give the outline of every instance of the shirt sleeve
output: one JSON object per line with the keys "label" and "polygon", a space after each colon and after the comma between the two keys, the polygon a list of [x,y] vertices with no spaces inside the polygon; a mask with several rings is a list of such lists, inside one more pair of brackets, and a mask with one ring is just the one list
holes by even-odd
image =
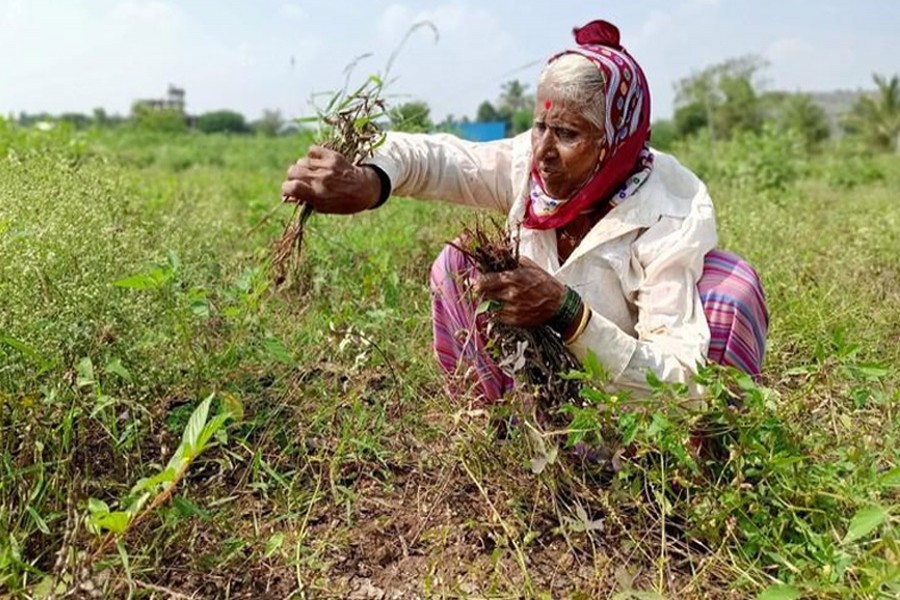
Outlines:
{"label": "shirt sleeve", "polygon": [[592,351],[608,371],[615,386],[642,392],[650,389],[646,379],[647,370],[652,370],[662,382],[686,384],[692,396],[702,395],[702,389],[693,379],[699,365],[705,364],[709,341],[709,330],[697,287],[706,253],[715,247],[717,240],[713,208],[708,199],[699,204],[686,219],[663,217],[633,243],[631,255],[631,266],[639,283],[634,295],[638,313],[635,338],[593,309],[588,329],[569,347],[581,361]]}
{"label": "shirt sleeve", "polygon": [[522,141],[514,138],[490,142],[470,142],[448,134],[411,134],[392,132],[387,134],[386,141],[365,164],[374,165],[383,170],[390,180],[393,194],[407,196],[425,200],[442,200],[459,204],[508,212],[514,200],[513,169],[514,147]]}

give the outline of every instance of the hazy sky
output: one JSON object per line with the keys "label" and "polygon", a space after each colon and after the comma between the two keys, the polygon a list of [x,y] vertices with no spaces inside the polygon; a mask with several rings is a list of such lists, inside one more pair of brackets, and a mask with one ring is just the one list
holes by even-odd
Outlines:
{"label": "hazy sky", "polygon": [[730,57],[757,52],[772,63],[765,73],[769,89],[804,90],[854,89],[871,86],[871,73],[900,73],[900,0],[544,0],[373,0],[352,2],[348,0],[0,0],[0,113],[86,111],[102,106],[109,112],[127,113],[134,98],[161,97],[170,82],[186,88],[189,113],[230,107],[256,119],[265,108],[280,109],[287,116],[309,114],[310,93],[338,86],[344,66],[361,53],[374,52],[356,71],[361,76],[381,69],[411,23],[428,19],[441,33],[437,44],[428,30],[420,30],[410,39],[395,63],[393,93],[427,101],[437,121],[450,114],[473,116],[482,99],[496,100],[502,82],[514,78],[533,83],[541,67],[525,67],[571,44],[571,27],[602,17],[620,26],[623,43],[643,66],[651,85],[655,117],[671,115],[674,82],[695,70]]}

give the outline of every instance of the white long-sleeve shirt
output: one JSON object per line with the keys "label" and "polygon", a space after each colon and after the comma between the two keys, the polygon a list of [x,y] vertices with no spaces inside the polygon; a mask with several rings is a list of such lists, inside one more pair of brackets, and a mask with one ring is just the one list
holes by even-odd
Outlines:
{"label": "white long-sleeve shirt", "polygon": [[496,209],[507,214],[510,231],[519,235],[519,252],[577,291],[593,312],[587,330],[569,347],[580,360],[592,350],[610,375],[615,386],[638,391],[647,390],[646,372],[651,368],[661,381],[687,384],[695,396],[702,391],[692,380],[698,364],[705,363],[710,334],[697,287],[705,256],[717,243],[714,209],[705,184],[672,156],[655,151],[652,173],[636,192],[599,220],[563,264],[559,264],[555,230],[537,230],[520,227],[528,200],[531,157],[530,133],[497,142],[481,143],[463,141],[453,136],[391,133],[373,158],[366,162],[380,167],[390,178],[394,194]]}

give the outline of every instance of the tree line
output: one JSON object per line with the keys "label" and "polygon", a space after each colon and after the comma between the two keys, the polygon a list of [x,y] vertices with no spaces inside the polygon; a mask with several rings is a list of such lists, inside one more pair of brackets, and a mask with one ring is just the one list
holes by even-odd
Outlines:
{"label": "tree line", "polygon": [[[706,137],[711,143],[730,139],[739,132],[760,132],[766,125],[796,132],[809,151],[836,135],[845,134],[857,137],[876,150],[900,151],[900,78],[873,74],[875,92],[860,94],[850,109],[840,116],[837,127],[830,123],[827,113],[809,94],[766,90],[761,76],[768,63],[761,57],[750,55],[724,61],[691,74],[675,83],[675,108],[672,119],[657,120],[652,125],[652,145],[665,150],[678,141],[696,137]],[[516,135],[531,128],[535,100],[527,84],[514,80],[502,84],[500,94],[495,103],[485,99],[477,108],[474,122],[505,122],[507,136]],[[453,130],[454,124],[471,122],[466,116],[457,121],[452,115],[437,126],[430,120],[428,104],[417,100],[401,105],[390,111],[394,128],[409,131]]]}
{"label": "tree line", "polygon": [[765,90],[761,75],[768,63],[758,56],[750,55],[715,64],[678,81],[675,86],[675,109],[672,119],[658,121],[653,124],[653,143],[660,147],[667,147],[676,141],[698,136],[708,138],[710,143],[730,139],[740,132],[760,132],[766,124],[798,133],[807,149],[813,149],[836,134],[846,134],[858,137],[874,148],[881,150],[900,150],[900,81],[896,75],[890,78],[874,73],[875,92],[861,93],[849,110],[840,115],[835,129],[830,123],[825,111],[809,94]]}
{"label": "tree line", "polygon": [[[654,121],[651,144],[660,149],[670,148],[676,141],[705,136],[711,143],[730,139],[739,132],[759,132],[767,125],[797,132],[808,149],[813,149],[838,132],[856,136],[873,148],[888,151],[900,151],[900,78],[873,74],[875,92],[860,95],[850,109],[840,117],[837,131],[822,108],[808,94],[766,90],[761,76],[767,64],[761,57],[750,55],[724,61],[693,73],[675,84],[675,109],[672,118]],[[220,110],[190,116],[177,109],[151,107],[138,102],[134,104],[128,117],[109,115],[100,107],[91,114],[69,113],[58,115],[21,113],[16,121],[24,127],[43,122],[65,122],[76,128],[127,126],[148,131],[179,133],[193,129],[204,133],[257,134],[273,136],[283,132],[290,123],[276,110],[265,110],[260,119],[250,122],[238,111]],[[529,130],[532,122],[535,99],[528,85],[517,80],[502,83],[500,93],[496,101],[484,100],[476,109],[474,123],[504,122],[507,137]],[[452,114],[438,124],[432,120],[428,103],[416,100],[396,105],[389,110],[387,128],[411,132],[453,131],[458,124],[472,122],[467,115],[458,120]]]}
{"label": "tree line", "polygon": [[255,134],[274,136],[282,132],[289,121],[285,120],[279,110],[264,110],[262,115],[258,120],[248,121],[241,112],[225,109],[207,112],[196,115],[189,115],[182,111],[172,108],[155,108],[138,102],[133,105],[129,116],[110,115],[102,108],[95,108],[91,114],[71,112],[54,115],[47,113],[21,113],[15,118],[11,117],[9,121],[15,121],[19,126],[30,127],[45,123],[65,123],[79,130],[93,127],[104,128],[128,127],[140,130],[164,133],[182,133],[194,130],[204,133]]}

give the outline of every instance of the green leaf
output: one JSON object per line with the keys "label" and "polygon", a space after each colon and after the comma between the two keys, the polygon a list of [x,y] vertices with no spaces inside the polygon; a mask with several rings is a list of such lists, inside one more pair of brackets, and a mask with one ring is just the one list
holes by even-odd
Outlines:
{"label": "green leaf", "polygon": [[187,518],[195,516],[205,520],[209,518],[209,513],[194,503],[180,496],[177,496],[172,499],[173,506],[181,518]]}
{"label": "green leaf", "polygon": [[856,367],[856,371],[861,375],[868,379],[880,379],[890,374],[890,370],[887,368],[877,364],[861,364]]}
{"label": "green leaf", "polygon": [[602,405],[608,403],[610,400],[610,395],[604,391],[599,389],[595,389],[587,387],[583,387],[580,391],[580,396],[591,403],[597,405]]}
{"label": "green leaf", "polygon": [[598,382],[603,383],[607,382],[609,378],[604,368],[601,364],[596,354],[589,349],[583,362],[583,366],[585,370],[592,379]]}
{"label": "green leaf", "polygon": [[101,516],[109,513],[110,511],[109,507],[104,501],[100,500],[90,497],[88,501],[88,511],[92,517]]}
{"label": "green leaf", "polygon": [[491,308],[491,301],[487,300],[483,300],[485,301],[480,302],[476,309],[475,314],[477,316],[484,313],[488,312]]}
{"label": "green leaf", "polygon": [[288,365],[293,365],[295,362],[293,355],[285,346],[281,341],[274,338],[268,338],[262,342],[263,347],[272,357],[278,361]]}
{"label": "green leaf", "polygon": [[149,492],[145,492],[132,501],[128,508],[126,512],[132,517],[136,516],[151,497],[151,495]]}
{"label": "green leaf", "polygon": [[651,389],[657,390],[663,387],[663,385],[657,374],[651,369],[647,369],[645,376],[646,380]]}
{"label": "green leaf", "polygon": [[284,533],[278,532],[270,537],[267,542],[265,546],[264,555],[267,558],[271,557],[282,545],[284,541]]}
{"label": "green leaf", "polygon": [[5,346],[18,351],[33,361],[41,364],[46,365],[49,361],[35,349],[27,344],[9,335],[0,334],[0,346]]}
{"label": "green leaf", "polygon": [[813,372],[820,368],[815,365],[803,365],[805,366],[794,367],[789,369],[784,372],[784,374],[789,376],[808,375]]}
{"label": "green leaf", "polygon": [[371,146],[372,150],[378,149],[381,146],[386,142],[386,135],[382,134],[375,143]]}
{"label": "green leaf", "polygon": [[773,585],[768,587],[757,596],[757,600],[794,600],[800,597],[802,593],[800,590],[792,586],[786,585]]}
{"label": "green leaf", "polygon": [[133,496],[143,492],[148,491],[152,493],[156,492],[156,487],[160,485],[174,481],[176,474],[175,466],[167,465],[166,469],[151,478],[141,478],[132,488],[129,494]]}
{"label": "green leaf", "polygon": [[107,363],[104,369],[105,372],[112,373],[127,381],[131,381],[131,374],[123,365],[120,359],[116,358]]}
{"label": "green leaf", "polygon": [[40,582],[32,588],[31,593],[34,599],[42,600],[64,594],[66,590],[66,585],[64,581],[57,582],[57,577],[51,575],[47,575],[42,578]]}
{"label": "green leaf", "polygon": [[653,414],[651,423],[648,427],[646,432],[649,437],[655,437],[670,429],[672,425],[669,419],[663,414],[659,412]]}
{"label": "green leaf", "polygon": [[126,577],[130,580],[132,577],[129,558],[123,542],[121,538],[116,540],[116,547],[121,561],[126,574]]}
{"label": "green leaf", "polygon": [[213,398],[212,393],[199,404],[192,414],[184,430],[181,444],[179,448],[183,457],[189,460],[196,454],[194,451],[206,425],[210,406]]}
{"label": "green leaf", "polygon": [[93,498],[89,498],[88,503],[89,518],[87,519],[89,525],[95,533],[99,533],[101,529],[105,529],[115,533],[121,533],[126,529],[130,521],[131,517],[129,513],[121,511],[110,512],[108,505],[104,502]]}
{"label": "green leaf", "polygon": [[900,487],[900,467],[897,467],[881,475],[879,479],[882,486],[889,487]]}
{"label": "green leaf", "polygon": [[228,413],[222,413],[217,415],[203,428],[193,449],[193,458],[203,452],[212,436],[217,432],[231,415]]}
{"label": "green leaf", "polygon": [[220,395],[223,407],[230,415],[235,422],[241,422],[244,417],[244,408],[241,399],[229,392],[222,392]]}
{"label": "green leaf", "polygon": [[111,396],[100,394],[95,399],[94,407],[90,413],[90,417],[94,418],[108,408],[108,407],[113,406],[117,403],[117,399]]}
{"label": "green leaf", "polygon": [[179,271],[181,267],[181,262],[179,257],[177,253],[173,250],[169,250],[167,254],[167,261],[172,273]]}
{"label": "green leaf", "polygon": [[155,277],[151,274],[137,274],[132,276],[117,280],[113,282],[114,286],[128,289],[139,290],[144,290],[157,288],[161,286],[164,281]]}
{"label": "green leaf", "polygon": [[121,534],[126,530],[131,520],[131,515],[123,511],[115,511],[96,518],[91,518],[95,527],[105,529],[115,534]]}
{"label": "green leaf", "polygon": [[92,386],[95,382],[95,377],[93,363],[89,357],[85,357],[76,365],[76,385],[80,387]]}
{"label": "green leaf", "polygon": [[873,505],[858,510],[851,520],[846,534],[842,543],[849,543],[862,538],[866,536],[873,531],[884,522],[888,515],[888,511],[884,507],[877,505]]}
{"label": "green leaf", "polygon": [[193,315],[204,318],[208,318],[210,315],[210,311],[208,302],[204,299],[193,299],[190,304],[190,310]]}
{"label": "green leaf", "polygon": [[772,466],[780,469],[784,467],[788,467],[806,460],[807,456],[792,455],[782,456],[780,455],[773,458],[771,461]]}
{"label": "green leaf", "polygon": [[46,535],[50,533],[49,528],[44,520],[41,516],[33,507],[29,505],[26,510],[32,519],[39,530]]}

